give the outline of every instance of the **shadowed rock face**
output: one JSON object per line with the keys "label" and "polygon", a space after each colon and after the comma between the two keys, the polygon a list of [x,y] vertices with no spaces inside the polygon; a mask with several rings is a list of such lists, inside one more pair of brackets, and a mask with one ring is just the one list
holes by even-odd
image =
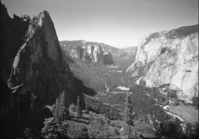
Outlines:
{"label": "shadowed rock face", "polygon": [[139,80],[143,82],[148,86],[155,87],[165,84],[170,84],[182,90],[179,94],[178,94],[180,98],[185,99],[189,99],[198,94],[198,35],[198,25],[183,27],[169,31],[158,32],[150,35],[143,39],[138,49],[138,52],[136,56],[136,60],[127,70],[127,72],[131,73],[133,77],[140,77]]}
{"label": "shadowed rock face", "polygon": [[111,53],[109,52],[107,52],[103,54],[104,60],[104,64],[112,64],[113,59]]}
{"label": "shadowed rock face", "polygon": [[21,47],[18,52],[15,58],[13,63],[13,67],[11,73],[8,83],[9,86],[13,91],[16,86],[22,86],[22,90],[18,91],[19,96],[25,94],[29,91],[32,95],[32,108],[44,107],[45,105],[49,105],[53,104],[60,93],[61,92],[65,91],[70,99],[69,101],[73,100],[74,95],[76,92],[74,88],[75,84],[73,76],[68,65],[64,62],[59,45],[58,39],[56,33],[53,23],[48,12],[42,12],[36,17],[30,22],[32,22],[28,29],[26,36],[27,38],[25,42]]}
{"label": "shadowed rock face", "polygon": [[[65,61],[61,51],[54,25],[52,21],[48,12],[46,11],[41,12],[38,16],[34,17],[32,20],[28,21],[15,15],[13,19],[9,17],[7,10],[5,6],[1,4],[1,43],[2,41],[1,50],[1,75],[0,77],[1,81],[1,85],[4,86],[3,92],[1,94],[1,98],[0,109],[1,113],[0,117],[6,117],[10,116],[19,118],[22,114],[25,115],[31,112],[39,113],[44,109],[46,105],[51,105],[55,103],[55,99],[64,91],[69,104],[71,103],[75,103],[77,96],[80,96],[80,100],[83,100],[83,96],[82,93],[89,95],[95,95],[95,93],[92,89],[85,87],[82,81],[74,77],[68,65]],[[84,101],[81,101],[82,105],[84,106]]]}
{"label": "shadowed rock face", "polygon": [[10,112],[16,114],[10,114],[14,117],[20,117],[20,115],[25,114],[31,111],[34,112],[34,111],[38,112],[43,109],[46,105],[51,105],[55,103],[55,99],[58,97],[61,92],[65,91],[69,103],[76,102],[77,95],[80,95],[80,99],[82,100],[82,93],[85,93],[89,95],[93,95],[96,93],[91,89],[85,87],[81,81],[74,77],[67,63],[63,59],[62,51],[61,51],[54,25],[47,11],[42,12],[37,16],[30,21],[25,21],[24,19],[14,15],[14,19],[10,18],[4,5],[1,4],[1,14],[2,18],[1,23],[1,41],[3,45],[1,47],[1,84],[6,88],[6,81],[9,88],[2,90],[4,91],[1,94],[2,101],[0,105],[1,111],[1,117],[9,115]]}
{"label": "shadowed rock face", "polygon": [[8,14],[7,10],[5,6],[1,4],[1,20],[0,25],[1,31],[0,36],[1,34],[0,44],[1,42],[0,51],[0,62],[1,74],[1,78],[5,83],[8,79],[12,68],[12,64],[15,57],[19,49],[24,42],[24,37],[29,25],[29,22],[24,20],[21,18],[15,15],[14,16],[12,19]]}

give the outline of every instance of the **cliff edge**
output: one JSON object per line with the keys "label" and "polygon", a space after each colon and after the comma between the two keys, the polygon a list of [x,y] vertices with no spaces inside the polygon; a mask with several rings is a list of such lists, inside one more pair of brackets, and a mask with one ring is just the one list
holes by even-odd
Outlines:
{"label": "cliff edge", "polygon": [[138,48],[138,52],[136,56],[136,60],[126,71],[130,73],[132,77],[137,78],[137,83],[152,87],[157,87],[165,84],[169,84],[175,88],[178,88],[179,91],[178,96],[183,99],[190,99],[194,96],[198,96],[198,25],[194,25],[192,26],[188,26],[182,27],[168,31],[157,32],[145,37],[141,42]]}

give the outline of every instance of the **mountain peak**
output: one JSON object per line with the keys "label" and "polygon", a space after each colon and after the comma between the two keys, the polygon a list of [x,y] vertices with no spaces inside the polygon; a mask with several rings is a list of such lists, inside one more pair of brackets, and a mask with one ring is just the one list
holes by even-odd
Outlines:
{"label": "mountain peak", "polygon": [[8,83],[9,87],[14,91],[17,86],[21,86],[22,90],[18,91],[19,95],[25,94],[29,91],[37,97],[41,101],[40,108],[47,104],[52,104],[55,102],[55,98],[60,94],[58,93],[68,90],[72,90],[69,92],[75,92],[75,82],[69,67],[63,60],[63,58],[56,33],[53,22],[48,12],[44,11],[37,16],[33,17],[27,30],[25,40],[23,45],[19,49],[14,59],[13,65]]}

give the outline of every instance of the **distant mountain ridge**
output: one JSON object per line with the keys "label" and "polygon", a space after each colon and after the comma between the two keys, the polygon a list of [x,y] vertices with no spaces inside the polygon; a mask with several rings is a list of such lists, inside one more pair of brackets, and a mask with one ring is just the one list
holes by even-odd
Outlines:
{"label": "distant mountain ridge", "polygon": [[[95,63],[106,64],[114,64],[125,62],[127,59],[131,62],[127,62],[128,64],[127,63],[128,67],[134,60],[136,54],[137,48],[138,47],[132,47],[121,49],[108,45],[103,43],[93,42],[89,42],[82,40],[76,40],[74,41],[60,41],[60,43],[62,50],[72,58],[79,59],[83,60],[81,61],[85,61],[86,54],[88,57],[89,55],[89,60],[95,62]],[[88,61],[87,59],[86,61]]]}
{"label": "distant mountain ridge", "polygon": [[64,50],[66,54],[68,54],[74,59],[82,61],[86,63],[98,63],[103,65],[104,64],[113,64],[114,62],[112,58],[112,55],[108,52],[104,51],[104,50],[102,46],[103,45],[90,43],[83,41],[64,41],[60,42],[62,49],[63,50]]}

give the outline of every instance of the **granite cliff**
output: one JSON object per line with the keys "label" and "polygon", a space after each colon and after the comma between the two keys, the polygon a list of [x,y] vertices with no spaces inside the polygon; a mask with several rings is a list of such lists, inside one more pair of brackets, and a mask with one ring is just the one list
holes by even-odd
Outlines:
{"label": "granite cliff", "polygon": [[182,99],[190,99],[194,96],[198,96],[198,25],[194,25],[192,26],[188,26],[182,27],[168,31],[157,32],[143,38],[139,45],[138,50],[135,61],[126,71],[130,73],[132,77],[136,78],[138,83],[148,86],[153,87],[157,87],[165,84],[169,84],[172,88],[176,88],[178,90],[178,96]]}
{"label": "granite cliff", "polygon": [[9,87],[12,89],[17,86],[22,85],[22,89],[17,93],[23,94],[29,90],[33,94],[37,97],[38,101],[40,101],[41,105],[52,104],[55,102],[54,98],[58,97],[59,93],[63,91],[69,92],[68,94],[74,92],[74,80],[71,72],[68,65],[64,62],[62,56],[58,40],[53,23],[48,12],[42,12],[36,17],[32,20],[30,25],[26,34],[27,38],[23,45],[20,48],[14,60],[12,69],[10,77],[8,81]]}
{"label": "granite cliff", "polygon": [[[82,100],[82,93],[90,93],[91,96],[93,92],[92,89],[85,87],[81,81],[74,77],[68,65],[63,58],[56,32],[53,22],[48,12],[46,11],[41,12],[39,15],[34,17],[28,21],[23,18],[17,16],[16,15],[14,19],[10,18],[4,5],[1,4],[1,16],[4,20],[1,20],[1,26],[3,42],[1,48],[1,57],[4,59],[1,59],[1,84],[5,87],[4,91],[1,95],[2,100],[1,103],[1,117],[6,116],[14,112],[14,116],[13,114],[9,115],[12,117],[19,117],[30,112],[38,112],[43,110],[46,105],[50,105],[54,104],[56,99],[60,93],[65,92],[67,97],[68,103],[75,103],[78,94]],[[5,82],[7,82],[7,88]]]}
{"label": "granite cliff", "polygon": [[78,40],[76,41],[60,41],[61,48],[63,52],[67,57],[67,58],[66,62],[69,59],[78,60],[87,63],[97,63],[103,65],[113,64],[117,64],[121,66],[122,67],[127,67],[134,61],[136,53],[137,48],[135,47],[131,47],[122,49],[116,48],[112,46],[103,43],[93,42],[89,42],[82,40]]}
{"label": "granite cliff", "polygon": [[103,65],[109,64],[113,64],[114,62],[112,58],[112,56],[110,52],[105,52],[102,46],[103,45],[96,44],[92,44],[88,42],[82,41],[61,41],[60,43],[62,48],[66,54],[66,55],[70,55],[70,57],[76,60],[79,60],[86,63],[97,63]]}
{"label": "granite cliff", "polygon": [[12,68],[12,64],[15,57],[19,49],[24,42],[25,36],[27,30],[29,25],[29,21],[24,18],[20,18],[20,17],[14,14],[12,19],[9,15],[5,6],[1,4],[1,23],[0,21],[1,34],[0,32],[1,37],[0,42],[1,44],[0,49],[1,47],[0,54],[1,52],[0,57],[1,78],[5,83],[8,79]]}

